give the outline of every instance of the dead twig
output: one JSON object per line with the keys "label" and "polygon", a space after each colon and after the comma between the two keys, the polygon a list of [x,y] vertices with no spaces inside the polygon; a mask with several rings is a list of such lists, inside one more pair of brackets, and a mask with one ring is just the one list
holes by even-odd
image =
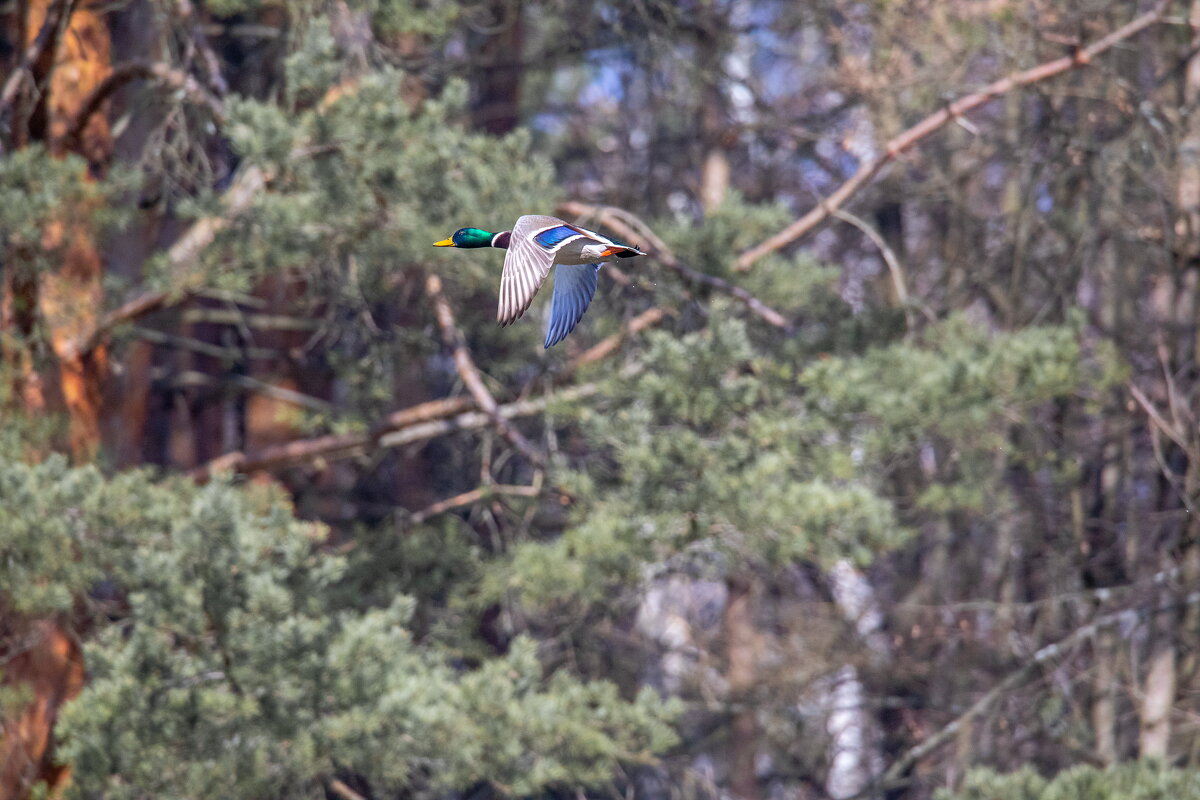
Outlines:
{"label": "dead twig", "polygon": [[197,220],[168,251],[168,262],[170,274],[178,276],[180,286],[174,292],[160,291],[146,292],[101,317],[92,328],[67,345],[67,351],[83,356],[89,353],[104,340],[112,330],[119,325],[139,318],[185,298],[199,288],[198,276],[188,274],[202,253],[214,240],[218,234],[249,209],[255,199],[268,183],[270,177],[257,166],[249,166],[239,172],[229,190],[222,196],[222,213]]}
{"label": "dead twig", "polygon": [[489,484],[431,504],[426,508],[411,515],[410,519],[412,523],[417,524],[425,521],[434,516],[459,508],[466,507],[498,495],[520,496],[530,498],[537,497],[540,493],[540,487],[533,485],[526,486],[522,485]]}
{"label": "dead twig", "polygon": [[602,360],[615,352],[626,339],[647,328],[654,326],[667,317],[667,312],[658,307],[653,307],[632,318],[623,326],[621,331],[607,337],[570,360],[555,377],[561,379],[582,367]]}
{"label": "dead twig", "polygon": [[743,272],[767,255],[788,245],[810,232],[842,206],[851,197],[868,184],[890,163],[930,135],[969,112],[1017,88],[1030,85],[1090,64],[1096,57],[1158,22],[1170,5],[1170,0],[1161,0],[1154,8],[1088,46],[1077,50],[1071,54],[1013,74],[990,84],[979,91],[962,97],[924,119],[886,143],[882,154],[868,161],[821,203],[779,232],[741,254],[736,261],[736,269]]}
{"label": "dead twig", "polygon": [[87,97],[60,140],[61,146],[70,150],[77,142],[92,116],[99,111],[104,102],[119,89],[136,80],[152,80],[167,89],[181,91],[196,105],[206,107],[219,124],[224,121],[224,106],[220,99],[203,87],[191,75],[160,62],[135,62],[117,66]]}
{"label": "dead twig", "polygon": [[[398,447],[455,432],[482,428],[493,423],[493,416],[477,411],[470,411],[449,418],[415,424],[379,437],[378,445],[382,447]],[[539,398],[520,400],[498,406],[495,415],[504,420],[530,416],[544,412],[554,402],[571,402],[591,396],[599,392],[600,386],[596,382],[571,387]]]}
{"label": "dead twig", "polygon": [[528,459],[539,466],[544,462],[544,456],[518,431],[507,423],[498,413],[498,404],[484,383],[482,377],[471,356],[464,338],[455,321],[453,313],[443,291],[440,277],[431,273],[426,280],[426,292],[433,303],[436,318],[440,327],[444,344],[451,349],[457,372],[480,409],[492,418],[498,432],[507,439]]}
{"label": "dead twig", "polygon": [[4,140],[8,138],[11,115],[23,83],[28,79],[33,79],[33,67],[57,41],[60,29],[64,29],[74,10],[75,0],[58,0],[47,11],[42,25],[34,39],[26,49],[20,62],[9,76],[0,92],[0,156],[4,155]]}
{"label": "dead twig", "polygon": [[1152,615],[1200,603],[1200,592],[1193,592],[1176,600],[1143,609],[1129,609],[1105,615],[1077,629],[1062,639],[1039,649],[1020,667],[996,684],[965,711],[949,723],[904,753],[886,770],[877,783],[867,788],[863,794],[876,793],[881,787],[890,788],[906,783],[905,775],[922,759],[955,737],[962,728],[1031,678],[1046,664],[1058,659],[1102,630],[1123,624],[1139,622]]}
{"label": "dead twig", "polygon": [[1153,425],[1164,433],[1184,451],[1190,453],[1191,449],[1184,434],[1172,424],[1166,420],[1145,394],[1131,381],[1127,386],[1132,397],[1145,412]]}
{"label": "dead twig", "polygon": [[230,471],[247,474],[286,466],[294,463],[322,459],[345,458],[369,448],[390,432],[460,414],[475,409],[474,398],[465,396],[428,401],[390,414],[365,433],[331,434],[269,446],[248,454],[238,451],[227,453],[193,470],[190,475],[199,480],[206,480],[217,472]]}
{"label": "dead twig", "polygon": [[769,324],[790,334],[794,329],[793,325],[778,311],[768,305],[743,288],[729,282],[722,278],[698,271],[680,261],[659,237],[643,222],[627,211],[611,207],[591,205],[575,201],[567,201],[558,206],[559,212],[569,216],[593,218],[622,237],[630,240],[647,242],[650,256],[678,274],[690,283],[708,286],[733,297],[747,306],[750,310]]}

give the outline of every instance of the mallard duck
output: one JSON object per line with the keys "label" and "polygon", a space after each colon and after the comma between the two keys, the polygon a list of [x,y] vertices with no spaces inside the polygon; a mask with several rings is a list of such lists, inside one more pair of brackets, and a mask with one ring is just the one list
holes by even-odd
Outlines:
{"label": "mallard duck", "polygon": [[440,247],[476,248],[493,247],[507,250],[501,279],[497,321],[502,326],[507,326],[523,316],[552,267],[557,267],[544,349],[560,342],[572,331],[584,314],[595,293],[601,261],[611,258],[626,258],[645,255],[643,251],[604,235],[551,216],[525,215],[518,219],[512,230],[495,233],[472,227],[460,228],[448,238],[433,244]]}

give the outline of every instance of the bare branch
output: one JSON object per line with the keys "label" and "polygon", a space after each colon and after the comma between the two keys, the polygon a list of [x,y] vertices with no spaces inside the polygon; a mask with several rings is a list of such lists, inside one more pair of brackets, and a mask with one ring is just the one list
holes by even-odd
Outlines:
{"label": "bare branch", "polygon": [[1135,385],[1135,384],[1131,382],[1127,384],[1131,395],[1138,404],[1146,413],[1151,423],[1165,434],[1182,449],[1186,452],[1191,452],[1189,445],[1184,434],[1164,418],[1147,396]]}
{"label": "bare branch", "polygon": [[559,212],[571,216],[593,218],[622,237],[632,240],[648,239],[651,256],[692,283],[708,286],[734,297],[769,324],[790,333],[794,328],[782,314],[757,298],[748,291],[721,278],[698,271],[681,262],[665,244],[643,223],[627,211],[610,207],[590,205],[575,201],[567,201],[558,205]]}
{"label": "bare branch", "polygon": [[192,476],[203,481],[219,470],[249,473],[281,467],[292,463],[323,458],[343,458],[371,447],[388,433],[416,425],[453,416],[475,408],[473,397],[455,397],[429,401],[392,413],[366,433],[327,435],[269,446],[249,454],[238,452],[227,453],[193,470]]}
{"label": "bare branch", "polygon": [[889,163],[944,126],[971,111],[1017,88],[1030,85],[1090,64],[1096,57],[1158,22],[1170,4],[1170,0],[1160,0],[1153,9],[1088,46],[1071,54],[1013,74],[990,84],[981,90],[958,99],[939,111],[932,114],[886,143],[883,154],[866,162],[846,181],[817,206],[778,233],[739,255],[735,269],[746,271],[763,257],[788,245],[810,232],[842,206],[857,192],[872,181]]}
{"label": "bare branch", "polygon": [[354,790],[344,782],[339,779],[332,779],[329,783],[330,790],[344,800],[368,800],[362,795]]}
{"label": "bare branch", "polygon": [[544,456],[518,431],[507,423],[497,412],[498,406],[494,398],[484,384],[482,377],[471,356],[465,340],[457,326],[452,311],[443,291],[440,277],[431,273],[426,280],[426,292],[432,301],[444,344],[452,350],[454,362],[459,375],[478,406],[482,411],[492,417],[498,431],[514,445],[526,458],[537,464],[544,464]]}
{"label": "bare branch", "polygon": [[201,86],[193,77],[180,70],[172,68],[163,63],[134,62],[116,67],[86,98],[59,143],[69,149],[74,146],[91,118],[111,95],[124,86],[136,80],[152,80],[168,89],[181,90],[195,104],[207,108],[219,122],[224,121],[224,108],[221,100]]}
{"label": "bare branch", "polygon": [[414,524],[423,522],[432,517],[455,509],[465,507],[490,498],[497,495],[521,496],[530,498],[537,497],[540,493],[540,488],[536,486],[509,485],[501,484],[488,484],[432,504],[426,508],[411,515],[411,520]]}
{"label": "bare branch", "polygon": [[556,377],[560,378],[573,372],[582,367],[602,360],[615,352],[627,338],[649,327],[656,325],[668,315],[662,308],[653,307],[630,319],[619,332],[604,339],[570,360]]}
{"label": "bare branch", "polygon": [[1023,665],[1007,676],[982,696],[964,712],[949,723],[907,751],[888,768],[875,786],[870,787],[869,792],[903,783],[905,774],[919,761],[955,737],[964,726],[981,715],[997,702],[1028,680],[1043,666],[1064,656],[1073,648],[1105,629],[1127,622],[1134,622],[1152,615],[1200,603],[1200,592],[1192,592],[1184,597],[1149,608],[1124,610],[1105,615],[1081,627],[1062,639],[1039,649]]}
{"label": "bare branch", "polygon": [[[473,410],[450,418],[417,424],[384,435],[377,441],[380,447],[397,447],[458,431],[478,429],[492,424],[493,416]],[[516,401],[499,406],[496,410],[498,416],[504,420],[535,415],[544,411],[554,402],[569,402],[585,398],[597,393],[600,388],[595,382],[571,387],[543,397]]]}
{"label": "bare branch", "polygon": [[101,317],[94,327],[78,337],[65,350],[84,356],[101,343],[113,329],[119,325],[139,318],[185,298],[193,291],[199,288],[198,277],[188,273],[205,249],[209,246],[219,233],[249,209],[253,201],[268,183],[269,176],[256,166],[249,166],[239,172],[229,189],[222,197],[222,210],[220,214],[199,219],[168,250],[169,273],[179,277],[181,285],[174,293],[163,291],[146,292]]}
{"label": "bare branch", "polygon": [[59,0],[48,9],[42,25],[37,35],[27,48],[20,62],[9,76],[0,93],[0,155],[4,155],[4,138],[7,138],[10,117],[22,85],[26,79],[32,79],[33,67],[53,45],[58,39],[57,32],[70,19],[76,0]]}
{"label": "bare branch", "polygon": [[[278,468],[299,462],[348,457],[375,447],[394,447],[421,441],[460,430],[484,427],[491,419],[479,413],[475,397],[459,396],[425,402],[390,414],[365,433],[327,435],[269,446],[249,454],[238,451],[227,453],[193,470],[190,475],[199,480],[206,480],[213,474],[223,471],[233,471],[245,474]],[[620,332],[608,337],[569,361],[555,377],[560,382],[583,366],[598,362],[614,353],[626,338],[656,324],[668,315],[662,309],[652,308],[629,320]],[[598,392],[597,384],[583,384],[537,399],[497,406],[496,412],[504,420],[538,414],[556,400],[569,401],[589,396]]]}

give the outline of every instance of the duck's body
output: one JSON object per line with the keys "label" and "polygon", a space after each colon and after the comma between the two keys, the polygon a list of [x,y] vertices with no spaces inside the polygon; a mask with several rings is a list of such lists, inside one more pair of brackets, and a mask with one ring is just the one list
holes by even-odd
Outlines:
{"label": "duck's body", "polygon": [[522,317],[551,269],[557,267],[550,315],[544,347],[548,348],[561,341],[573,329],[584,314],[594,295],[600,262],[612,258],[628,258],[645,254],[638,249],[601,234],[549,216],[525,215],[518,219],[512,230],[493,234],[477,228],[463,228],[434,245],[467,248],[493,247],[507,250],[502,274],[497,319],[503,327]]}

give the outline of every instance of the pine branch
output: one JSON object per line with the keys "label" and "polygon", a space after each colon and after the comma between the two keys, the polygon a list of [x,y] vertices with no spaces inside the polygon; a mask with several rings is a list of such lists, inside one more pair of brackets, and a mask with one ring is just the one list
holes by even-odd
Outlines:
{"label": "pine branch", "polygon": [[856,193],[867,185],[889,164],[905,152],[949,123],[961,118],[967,113],[1018,88],[1034,84],[1066,72],[1086,66],[1103,53],[1160,21],[1170,4],[1170,0],[1160,0],[1153,9],[1091,44],[1068,55],[1016,73],[996,81],[977,92],[964,96],[932,114],[886,143],[883,154],[865,163],[847,180],[817,206],[778,233],[741,254],[736,261],[736,269],[745,272],[763,257],[788,245],[810,232],[838,210]]}
{"label": "pine branch", "polygon": [[[247,166],[238,172],[221,199],[222,208],[219,214],[198,219],[168,250],[168,272],[180,284],[172,291],[148,291],[129,301],[101,318],[93,328],[66,345],[66,352],[84,356],[104,341],[114,328],[187,298],[192,293],[201,289],[197,276],[190,272],[202,253],[215,239],[217,235],[248,210],[273,177],[256,166]],[[318,107],[324,109],[346,96],[357,91],[359,85],[355,80],[337,84],[327,92]],[[300,144],[289,154],[289,161],[309,157],[327,148]]]}
{"label": "pine branch", "polygon": [[268,175],[256,166],[249,166],[238,173],[229,189],[222,197],[222,213],[197,220],[168,250],[168,271],[179,278],[182,285],[174,291],[148,291],[101,317],[93,328],[76,338],[65,351],[85,355],[103,342],[115,327],[137,319],[184,299],[199,287],[194,276],[188,273],[203,252],[214,240],[218,233],[247,211],[255,199],[268,183]]}
{"label": "pine branch", "polygon": [[544,464],[544,456],[519,432],[499,416],[497,402],[486,387],[454,318],[453,313],[443,291],[440,277],[431,273],[426,280],[426,293],[433,302],[435,315],[442,333],[443,343],[451,349],[457,372],[478,406],[483,412],[491,416],[498,432],[507,439],[527,458],[536,464]]}
{"label": "pine branch", "polygon": [[794,328],[781,313],[760,300],[748,291],[721,278],[701,272],[681,262],[659,237],[643,222],[628,211],[611,207],[590,205],[575,201],[567,201],[559,204],[558,211],[564,215],[592,218],[614,231],[617,235],[632,241],[646,240],[650,249],[649,255],[678,274],[690,283],[708,286],[731,296],[743,303],[753,312],[769,324],[790,334]]}
{"label": "pine branch", "polygon": [[629,320],[620,331],[607,337],[573,358],[554,376],[559,380],[582,367],[602,360],[615,352],[627,338],[645,329],[656,325],[668,315],[662,308],[652,307]]}

